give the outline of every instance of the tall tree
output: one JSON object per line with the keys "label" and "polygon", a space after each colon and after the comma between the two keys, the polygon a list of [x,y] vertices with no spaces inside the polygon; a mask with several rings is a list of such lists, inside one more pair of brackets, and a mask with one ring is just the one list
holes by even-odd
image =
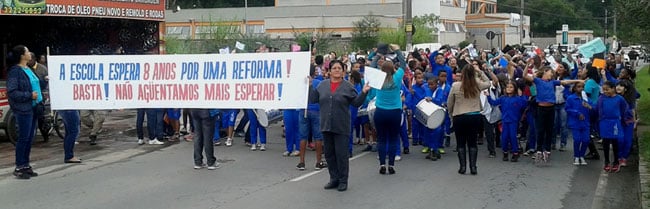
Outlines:
{"label": "tall tree", "polygon": [[379,31],[381,24],[378,18],[369,13],[367,16],[365,16],[360,20],[353,22],[353,26],[354,26],[352,34],[352,41],[351,41],[353,49],[368,49],[372,48],[376,46],[379,40]]}

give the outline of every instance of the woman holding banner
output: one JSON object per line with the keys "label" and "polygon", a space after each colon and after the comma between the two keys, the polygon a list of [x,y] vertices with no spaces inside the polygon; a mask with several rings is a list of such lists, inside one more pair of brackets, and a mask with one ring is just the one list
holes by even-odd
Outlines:
{"label": "woman holding banner", "polygon": [[16,144],[15,159],[16,166],[13,175],[20,179],[29,179],[38,175],[32,169],[29,163],[32,142],[35,134],[37,118],[43,111],[41,88],[46,84],[38,78],[31,69],[27,66],[27,62],[31,60],[31,55],[27,47],[20,45],[14,47],[8,55],[8,62],[13,65],[8,71],[7,88],[8,98],[11,110],[13,112],[18,128],[18,136]]}
{"label": "woman holding banner", "polygon": [[324,80],[315,88],[310,85],[309,103],[319,103],[320,107],[320,127],[324,140],[324,151],[330,176],[329,182],[325,185],[324,189],[336,189],[339,191],[343,191],[347,190],[349,165],[348,142],[351,126],[351,117],[349,109],[350,105],[357,107],[362,105],[370,88],[368,85],[363,87],[361,94],[357,92],[352,84],[344,81],[343,63],[338,60],[332,60],[329,65],[330,73],[330,79]]}

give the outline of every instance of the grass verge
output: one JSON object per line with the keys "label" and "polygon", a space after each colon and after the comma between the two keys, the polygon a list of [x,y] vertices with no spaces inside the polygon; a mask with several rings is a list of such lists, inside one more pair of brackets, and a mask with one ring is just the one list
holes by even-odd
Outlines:
{"label": "grass verge", "polygon": [[638,124],[638,128],[639,142],[638,140],[639,148],[639,154],[645,159],[646,163],[650,163],[650,97],[650,71],[649,67],[646,67],[641,70],[637,72],[637,77],[635,82],[637,90],[641,95],[639,102],[638,100],[637,111],[638,115],[641,122]]}

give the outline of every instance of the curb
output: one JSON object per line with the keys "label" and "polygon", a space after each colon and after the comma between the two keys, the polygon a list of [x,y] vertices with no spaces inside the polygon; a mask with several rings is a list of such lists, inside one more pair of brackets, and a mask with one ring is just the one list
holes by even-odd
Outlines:
{"label": "curb", "polygon": [[641,208],[644,209],[650,209],[650,175],[649,170],[647,166],[646,159],[641,155],[639,155],[639,161],[638,165],[639,173],[639,182],[640,180],[639,187],[640,187],[639,198],[641,202]]}

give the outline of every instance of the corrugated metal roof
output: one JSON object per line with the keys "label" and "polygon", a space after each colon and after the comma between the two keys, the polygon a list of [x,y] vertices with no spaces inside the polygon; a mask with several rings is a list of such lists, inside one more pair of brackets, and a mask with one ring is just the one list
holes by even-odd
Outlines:
{"label": "corrugated metal roof", "polygon": [[[384,4],[345,5],[325,6],[303,6],[281,7],[250,7],[245,10],[248,21],[263,20],[268,17],[294,17],[335,16],[346,16],[372,13],[377,16],[402,17],[402,7],[400,3],[386,3]],[[185,22],[191,19],[198,21],[220,20],[224,21],[235,20],[244,20],[245,8],[228,8],[206,9],[181,9],[181,11],[175,13],[170,10],[166,10],[166,22]]]}

